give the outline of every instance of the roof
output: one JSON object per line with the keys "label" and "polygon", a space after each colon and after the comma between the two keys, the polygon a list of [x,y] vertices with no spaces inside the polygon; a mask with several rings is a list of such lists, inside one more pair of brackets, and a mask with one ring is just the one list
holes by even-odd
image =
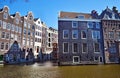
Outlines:
{"label": "roof", "polygon": [[34,18],[34,21],[36,21],[40,18]]}
{"label": "roof", "polygon": [[91,18],[91,14],[89,13],[83,13],[71,12],[65,12],[61,11],[59,17],[60,18],[77,18],[79,16],[84,16],[86,19]]}
{"label": "roof", "polygon": [[15,17],[16,14],[13,14],[9,15]]}

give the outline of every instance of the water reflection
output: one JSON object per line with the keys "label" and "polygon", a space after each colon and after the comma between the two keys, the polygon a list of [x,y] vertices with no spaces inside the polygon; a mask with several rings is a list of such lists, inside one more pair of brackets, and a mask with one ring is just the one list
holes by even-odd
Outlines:
{"label": "water reflection", "polygon": [[53,66],[53,64],[49,62],[45,62],[47,63],[36,63],[32,65],[9,65],[2,67],[0,65],[0,78],[120,78],[120,65],[89,65],[81,66],[83,65],[79,66],[63,66],[57,67],[59,66]]}

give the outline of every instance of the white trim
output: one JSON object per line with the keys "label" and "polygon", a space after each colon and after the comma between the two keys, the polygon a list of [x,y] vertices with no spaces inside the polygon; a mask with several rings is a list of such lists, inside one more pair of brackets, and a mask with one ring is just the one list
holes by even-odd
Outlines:
{"label": "white trim", "polygon": [[[69,39],[69,30],[63,30],[63,39]],[[64,35],[64,31],[68,31],[68,38],[65,38]]]}
{"label": "white trim", "polygon": [[[69,42],[63,42],[63,53],[69,53]],[[64,43],[68,43],[68,52],[64,52]]]}
{"label": "white trim", "polygon": [[74,19],[68,18],[58,18],[59,22],[60,20],[63,21],[86,21],[97,22],[101,22],[101,20],[97,19],[85,19],[73,18]]}
{"label": "white trim", "polygon": [[78,53],[79,52],[78,49],[79,51],[78,43],[76,43],[77,45],[77,52],[74,52],[74,43],[76,42],[72,43],[72,53]]}
{"label": "white trim", "polygon": [[88,53],[88,44],[86,42],[87,48],[87,52],[83,52],[83,42],[82,45],[82,53]]}
{"label": "white trim", "polygon": [[[73,63],[79,63],[80,61],[80,57],[78,56],[73,56]],[[74,59],[76,57],[78,57],[78,62],[75,62]]]}

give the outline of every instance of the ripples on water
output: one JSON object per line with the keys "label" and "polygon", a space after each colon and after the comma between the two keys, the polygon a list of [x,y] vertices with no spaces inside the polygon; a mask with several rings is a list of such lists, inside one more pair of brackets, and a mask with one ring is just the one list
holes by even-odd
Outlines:
{"label": "ripples on water", "polygon": [[41,63],[36,63],[32,65],[11,65],[3,66],[5,67],[0,66],[0,78],[120,78],[120,65],[92,65],[76,66],[63,66],[57,67],[59,66],[53,66],[53,64],[49,62],[45,62],[47,63],[39,64]]}

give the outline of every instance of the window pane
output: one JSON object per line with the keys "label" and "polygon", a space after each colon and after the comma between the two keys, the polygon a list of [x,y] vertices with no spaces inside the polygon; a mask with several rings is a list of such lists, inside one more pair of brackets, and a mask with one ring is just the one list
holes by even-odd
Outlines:
{"label": "window pane", "polygon": [[6,43],[5,50],[8,50],[8,43]]}
{"label": "window pane", "polygon": [[82,38],[86,38],[87,37],[86,32],[87,31],[82,31],[81,34],[82,32],[81,36],[82,34]]}
{"label": "window pane", "polygon": [[63,30],[63,38],[68,39],[69,37],[69,31],[67,30]]}
{"label": "window pane", "polygon": [[72,33],[72,37],[73,39],[77,39],[78,37],[78,30],[73,30]]}
{"label": "window pane", "polygon": [[114,38],[114,34],[112,30],[110,33],[109,31],[109,38],[112,39]]}
{"label": "window pane", "polygon": [[78,52],[78,47],[77,43],[73,43],[73,50],[74,52]]}
{"label": "window pane", "polygon": [[1,34],[3,39],[4,37],[5,39],[5,32],[3,32]]}
{"label": "window pane", "polygon": [[87,52],[87,45],[88,44],[84,43],[82,45],[82,52]]}
{"label": "window pane", "polygon": [[100,31],[92,31],[92,38],[95,39],[100,39]]}
{"label": "window pane", "polygon": [[68,43],[64,43],[63,48],[64,52],[68,52]]}
{"label": "window pane", "polygon": [[94,43],[94,46],[95,52],[100,52],[100,48],[98,47],[100,47],[99,43]]}
{"label": "window pane", "polygon": [[88,28],[93,28],[93,23],[92,22],[88,22]]}
{"label": "window pane", "polygon": [[3,29],[6,29],[6,22],[3,22]]}
{"label": "window pane", "polygon": [[4,43],[1,43],[1,49],[4,49]]}
{"label": "window pane", "polygon": [[72,27],[75,28],[79,27],[78,26],[78,22],[77,21],[73,21],[72,23]]}
{"label": "window pane", "polygon": [[100,28],[100,23],[96,22],[96,28],[100,29],[98,28]]}

